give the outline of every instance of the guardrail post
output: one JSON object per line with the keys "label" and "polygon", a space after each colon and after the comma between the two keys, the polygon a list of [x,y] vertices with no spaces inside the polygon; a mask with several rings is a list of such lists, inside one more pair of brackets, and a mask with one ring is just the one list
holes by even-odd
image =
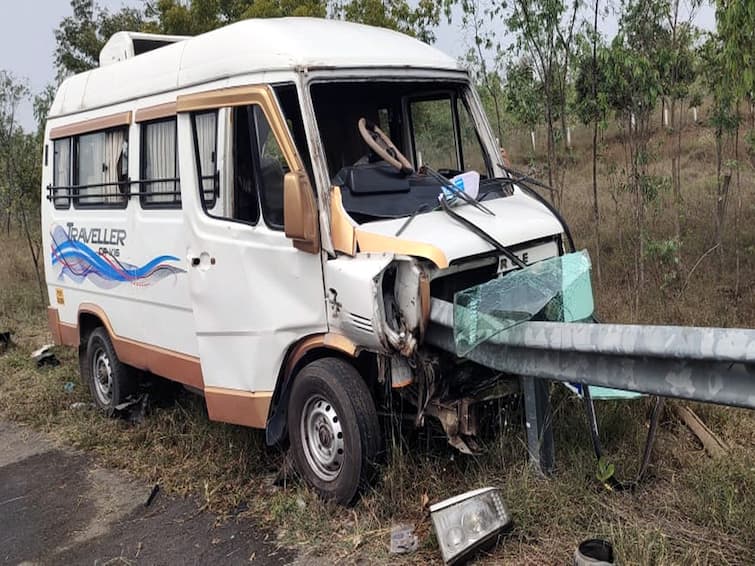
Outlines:
{"label": "guardrail post", "polygon": [[525,423],[528,449],[530,461],[541,475],[549,475],[553,471],[555,460],[553,434],[553,421],[550,400],[550,394],[549,381],[542,379],[526,376],[520,376],[521,386],[524,395]]}

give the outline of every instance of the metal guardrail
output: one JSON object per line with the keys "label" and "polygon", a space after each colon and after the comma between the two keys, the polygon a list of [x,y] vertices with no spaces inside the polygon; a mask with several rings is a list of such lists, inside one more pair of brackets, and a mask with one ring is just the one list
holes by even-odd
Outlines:
{"label": "metal guardrail", "polygon": [[[530,321],[515,326],[480,344],[464,357],[489,368],[520,376],[525,397],[528,441],[531,457],[546,471],[553,465],[553,456],[548,389],[542,380],[553,380],[635,391],[648,394],[755,409],[755,330],[667,326],[541,322]],[[425,338],[426,342],[451,353],[456,353],[453,331],[453,304],[433,298],[431,308],[431,322]]]}
{"label": "metal guardrail", "polygon": [[[517,325],[480,344],[465,357],[487,367],[512,374],[628,390],[650,394],[755,409],[755,330],[665,326],[540,322],[530,321]],[[449,302],[432,299],[431,322],[426,341],[449,352],[456,353],[453,335],[453,305]]]}

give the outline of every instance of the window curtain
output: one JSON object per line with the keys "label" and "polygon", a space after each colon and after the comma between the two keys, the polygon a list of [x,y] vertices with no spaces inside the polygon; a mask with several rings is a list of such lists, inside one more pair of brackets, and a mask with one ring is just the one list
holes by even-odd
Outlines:
{"label": "window curtain", "polygon": [[[71,190],[67,187],[71,184],[70,175],[70,158],[71,138],[54,140],[54,158],[53,181],[53,187],[60,187],[64,185],[65,189],[54,189],[54,194],[68,195]],[[54,200],[55,206],[67,208],[69,203],[68,198],[59,198]]]}
{"label": "window curtain", "polygon": [[[120,193],[118,185],[103,185],[107,183],[117,183],[127,176],[127,157],[126,130],[112,130],[112,131],[83,135],[78,138],[77,167],[77,175],[76,184],[82,188],[78,189],[78,195],[87,197],[80,200],[81,205],[112,204],[122,202],[124,197]],[[92,198],[97,195],[103,198]]]}
{"label": "window curtain", "polygon": [[217,114],[213,112],[200,114],[195,115],[195,124],[197,135],[201,175],[205,178],[201,180],[203,192],[203,196],[206,202],[212,202],[214,199],[214,176],[216,171],[215,162],[215,156],[217,129]]}
{"label": "window curtain", "polygon": [[[144,180],[163,179],[173,179],[178,178],[176,160],[176,120],[170,120],[146,125],[144,140],[144,154],[145,163]],[[173,203],[180,202],[180,194],[149,194],[162,192],[179,191],[179,182],[169,181],[145,183],[142,188],[147,203]]]}
{"label": "window curtain", "polygon": [[117,185],[110,183],[118,183],[127,177],[127,147],[124,130],[114,130],[105,133],[104,138],[104,156],[103,177],[102,182],[109,184],[101,187],[101,195],[108,195],[104,201],[110,204],[121,201],[120,191]]}

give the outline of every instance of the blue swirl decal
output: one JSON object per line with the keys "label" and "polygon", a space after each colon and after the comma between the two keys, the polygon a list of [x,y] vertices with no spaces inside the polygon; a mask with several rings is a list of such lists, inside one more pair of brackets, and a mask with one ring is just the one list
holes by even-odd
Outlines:
{"label": "blue swirl decal", "polygon": [[126,282],[136,286],[148,286],[171,275],[185,272],[186,271],[168,263],[181,261],[176,256],[162,255],[154,258],[141,267],[120,261],[111,254],[95,252],[86,244],[70,239],[65,229],[57,224],[51,232],[52,240],[51,259],[53,267],[57,267],[59,271],[59,278],[62,279],[66,276],[76,283],[80,283],[87,279],[99,287],[109,289]]}

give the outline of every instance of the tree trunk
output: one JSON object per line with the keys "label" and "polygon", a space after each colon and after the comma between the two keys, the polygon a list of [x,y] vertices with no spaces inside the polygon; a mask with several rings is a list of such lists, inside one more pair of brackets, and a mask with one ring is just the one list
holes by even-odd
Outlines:
{"label": "tree trunk", "polygon": [[22,203],[20,207],[21,215],[21,221],[29,248],[31,258],[34,265],[36,278],[38,283],[40,294],[41,303],[43,308],[46,306],[45,285],[40,270],[39,259],[40,252],[35,248],[31,234],[25,209]]}
{"label": "tree trunk", "polygon": [[593,203],[593,211],[595,235],[596,242],[595,249],[595,261],[596,273],[598,284],[602,283],[600,259],[601,247],[600,224],[600,215],[597,185],[597,149],[598,127],[598,121],[596,117],[593,124],[592,160]]}
{"label": "tree trunk", "polygon": [[[552,110],[550,102],[546,102],[547,151],[548,169],[548,174],[549,186],[554,189],[551,193],[551,200],[556,206],[560,206],[560,190],[554,185],[555,163],[555,149],[554,128]],[[550,97],[549,89],[546,88],[546,98]]]}
{"label": "tree trunk", "polygon": [[682,132],[684,125],[684,111],[677,111],[677,102],[681,107],[683,99],[679,100],[673,99],[670,106],[670,115],[672,128],[675,134],[672,147],[672,190],[675,209],[674,218],[675,240],[681,243],[681,223],[683,202],[681,184],[681,170]]}

